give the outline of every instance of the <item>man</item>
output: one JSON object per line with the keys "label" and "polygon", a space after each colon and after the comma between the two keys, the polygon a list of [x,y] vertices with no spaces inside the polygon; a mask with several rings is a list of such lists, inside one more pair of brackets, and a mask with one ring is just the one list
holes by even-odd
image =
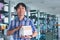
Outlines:
{"label": "man", "polygon": [[[37,32],[36,28],[33,23],[32,20],[31,20],[28,18],[27,18],[24,16],[27,9],[25,4],[23,3],[18,3],[15,8],[15,9],[17,13],[18,17],[17,17],[12,21],[11,22],[8,29],[7,34],[8,35],[13,35],[14,40],[30,40],[32,38],[37,36]],[[22,26],[28,26],[26,25],[31,25],[33,34],[30,36],[31,35],[21,36],[21,38],[19,34],[20,32],[19,31]]]}

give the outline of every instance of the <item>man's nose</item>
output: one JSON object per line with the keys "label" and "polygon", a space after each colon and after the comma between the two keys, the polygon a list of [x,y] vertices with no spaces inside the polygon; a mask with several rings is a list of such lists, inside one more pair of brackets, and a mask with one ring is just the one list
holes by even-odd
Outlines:
{"label": "man's nose", "polygon": [[22,9],[19,10],[22,11]]}

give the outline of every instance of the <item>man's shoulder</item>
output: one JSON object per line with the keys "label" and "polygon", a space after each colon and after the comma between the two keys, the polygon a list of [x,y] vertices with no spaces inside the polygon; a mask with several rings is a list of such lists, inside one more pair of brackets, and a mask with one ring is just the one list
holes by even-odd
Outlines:
{"label": "man's shoulder", "polygon": [[29,18],[26,18],[26,21],[30,21],[29,22],[33,20]]}
{"label": "man's shoulder", "polygon": [[17,19],[18,18],[13,18],[15,19],[11,20],[11,22],[15,22]]}

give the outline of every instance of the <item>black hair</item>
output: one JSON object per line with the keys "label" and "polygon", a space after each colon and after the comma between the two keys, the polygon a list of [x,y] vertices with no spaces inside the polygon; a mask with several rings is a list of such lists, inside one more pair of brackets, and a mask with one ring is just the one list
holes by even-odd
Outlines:
{"label": "black hair", "polygon": [[18,3],[14,8],[16,11],[18,7],[19,9],[19,7],[21,4],[24,8],[25,6],[25,11],[27,9],[26,5],[23,3]]}

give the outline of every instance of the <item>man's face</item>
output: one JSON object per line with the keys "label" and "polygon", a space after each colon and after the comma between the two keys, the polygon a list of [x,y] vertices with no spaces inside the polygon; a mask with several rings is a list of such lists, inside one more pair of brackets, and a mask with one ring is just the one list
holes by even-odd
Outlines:
{"label": "man's face", "polygon": [[24,8],[21,4],[17,9],[17,15],[20,16],[24,16],[25,14],[25,10],[26,12],[25,8],[25,6]]}

